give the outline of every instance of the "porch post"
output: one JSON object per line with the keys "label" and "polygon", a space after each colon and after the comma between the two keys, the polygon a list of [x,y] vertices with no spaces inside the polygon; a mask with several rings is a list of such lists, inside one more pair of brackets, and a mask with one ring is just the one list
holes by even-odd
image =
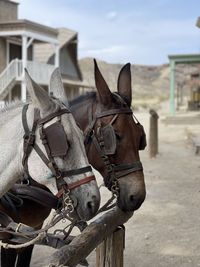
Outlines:
{"label": "porch post", "polygon": [[27,65],[27,37],[28,36],[24,35],[22,37],[22,73],[21,90],[21,99],[24,103],[26,100],[26,92],[25,75],[25,69]]}
{"label": "porch post", "polygon": [[175,111],[175,61],[171,59],[170,62],[170,111],[171,115],[174,115]]}
{"label": "porch post", "polygon": [[10,47],[8,39],[6,41],[6,64],[8,67],[10,56]]}
{"label": "porch post", "polygon": [[54,45],[55,49],[55,63],[54,61],[55,67],[59,67],[59,45],[57,44]]}

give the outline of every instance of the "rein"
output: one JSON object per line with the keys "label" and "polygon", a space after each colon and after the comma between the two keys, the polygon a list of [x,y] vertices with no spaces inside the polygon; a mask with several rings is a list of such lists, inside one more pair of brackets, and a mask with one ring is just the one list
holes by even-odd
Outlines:
{"label": "rein", "polygon": [[[118,183],[118,179],[130,173],[143,170],[143,167],[141,161],[131,162],[133,163],[111,164],[109,157],[105,151],[105,142],[101,126],[97,128],[96,134],[94,128],[98,119],[101,118],[112,115],[114,116],[109,124],[109,125],[113,125],[113,124],[117,119],[119,114],[123,114],[132,115],[133,114],[132,110],[128,107],[116,109],[111,109],[107,111],[103,111],[96,114],[92,119],[93,109],[91,105],[91,110],[88,110],[88,115],[89,125],[86,129],[85,133],[85,145],[89,145],[93,142],[100,156],[104,163],[106,169],[107,175],[104,179],[105,184],[111,191],[115,196],[119,196],[120,192]],[[115,153],[110,153],[110,155],[115,154]],[[122,98],[119,95],[117,96]]]}
{"label": "rein", "polygon": [[[23,156],[22,163],[24,170],[24,180],[28,185],[32,179],[29,173],[28,166],[28,159],[33,149],[34,149],[41,159],[45,164],[51,171],[56,180],[58,190],[57,197],[59,198],[63,197],[63,207],[61,208],[67,209],[71,214],[74,210],[73,202],[70,197],[70,190],[72,190],[95,179],[93,175],[82,179],[76,182],[72,183],[67,183],[64,178],[81,174],[92,171],[91,166],[87,166],[82,168],[69,170],[61,170],[58,166],[55,161],[55,157],[63,157],[67,155],[67,137],[65,133],[64,128],[61,123],[61,115],[70,112],[67,108],[60,109],[53,113],[41,119],[39,110],[35,108],[32,128],[30,131],[27,122],[27,116],[28,104],[23,107],[22,114],[22,122],[25,134],[23,138],[24,140],[24,152]],[[41,139],[46,152],[46,156],[35,141],[36,137],[35,133],[37,128],[39,128],[40,139]],[[57,122],[53,123],[49,127],[44,128],[45,124],[49,122],[54,118],[58,118]]]}

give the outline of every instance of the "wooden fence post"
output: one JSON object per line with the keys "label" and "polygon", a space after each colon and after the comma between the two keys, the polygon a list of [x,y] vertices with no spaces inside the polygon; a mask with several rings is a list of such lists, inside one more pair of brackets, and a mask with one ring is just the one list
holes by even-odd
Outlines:
{"label": "wooden fence post", "polygon": [[158,119],[159,117],[156,111],[152,109],[149,112],[151,116],[150,117],[150,123],[149,140],[149,152],[150,158],[155,157],[158,153]]}
{"label": "wooden fence post", "polygon": [[123,267],[123,259],[124,261],[123,255],[125,244],[125,230],[124,226],[119,226],[116,230],[99,245],[96,249],[96,267]]}

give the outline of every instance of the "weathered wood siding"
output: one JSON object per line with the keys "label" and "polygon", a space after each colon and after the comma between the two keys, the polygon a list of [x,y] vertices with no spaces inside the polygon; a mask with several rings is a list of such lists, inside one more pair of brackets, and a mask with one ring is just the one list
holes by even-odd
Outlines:
{"label": "weathered wood siding", "polygon": [[11,2],[7,0],[0,0],[0,22],[12,21],[17,19],[18,15],[18,5],[17,3]]}

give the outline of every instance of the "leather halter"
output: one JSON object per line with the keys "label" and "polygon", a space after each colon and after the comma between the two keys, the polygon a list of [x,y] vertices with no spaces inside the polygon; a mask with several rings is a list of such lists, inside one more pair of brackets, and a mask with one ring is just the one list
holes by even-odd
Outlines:
{"label": "leather halter", "polygon": [[[107,111],[97,112],[94,118],[92,118],[93,111],[91,106],[91,110],[88,111],[89,122],[89,126],[87,128],[85,132],[85,144],[88,145],[92,143],[90,142],[93,142],[100,156],[104,163],[106,169],[107,175],[104,179],[105,185],[111,190],[113,194],[118,196],[119,194],[119,190],[118,179],[124,176],[133,172],[140,171],[144,170],[143,169],[142,163],[139,161],[134,162],[130,163],[114,164],[111,163],[109,158],[107,154],[106,156],[104,145],[104,139],[101,133],[101,128],[95,133],[94,127],[97,121],[97,119],[112,115],[114,115],[114,116],[110,123],[113,124],[117,119],[119,114],[124,114],[131,115],[133,114],[132,110],[128,107],[121,108],[115,109],[111,109]],[[117,96],[121,99],[121,98],[118,94]]]}
{"label": "leather halter", "polygon": [[[44,124],[48,122],[56,117],[60,117],[61,115],[67,113],[71,112],[66,108],[60,109],[53,113],[41,119],[39,110],[35,108],[34,111],[34,118],[32,128],[33,129],[29,130],[26,114],[28,109],[28,104],[23,107],[22,114],[22,119],[23,127],[25,132],[24,139],[24,153],[22,163],[24,170],[24,179],[29,181],[32,180],[28,170],[28,159],[33,149],[34,149],[39,156],[55,177],[58,190],[59,190],[56,196],[59,198],[66,192],[69,194],[70,190],[74,189],[78,187],[95,179],[94,175],[84,178],[76,182],[67,184],[64,178],[81,174],[92,171],[91,166],[87,166],[82,168],[70,170],[60,170],[55,161],[55,159],[51,152],[47,138],[45,134],[44,128]],[[40,138],[45,148],[47,157],[43,152],[37,144],[36,145],[35,138],[36,138],[35,133],[38,126],[39,128]]]}

